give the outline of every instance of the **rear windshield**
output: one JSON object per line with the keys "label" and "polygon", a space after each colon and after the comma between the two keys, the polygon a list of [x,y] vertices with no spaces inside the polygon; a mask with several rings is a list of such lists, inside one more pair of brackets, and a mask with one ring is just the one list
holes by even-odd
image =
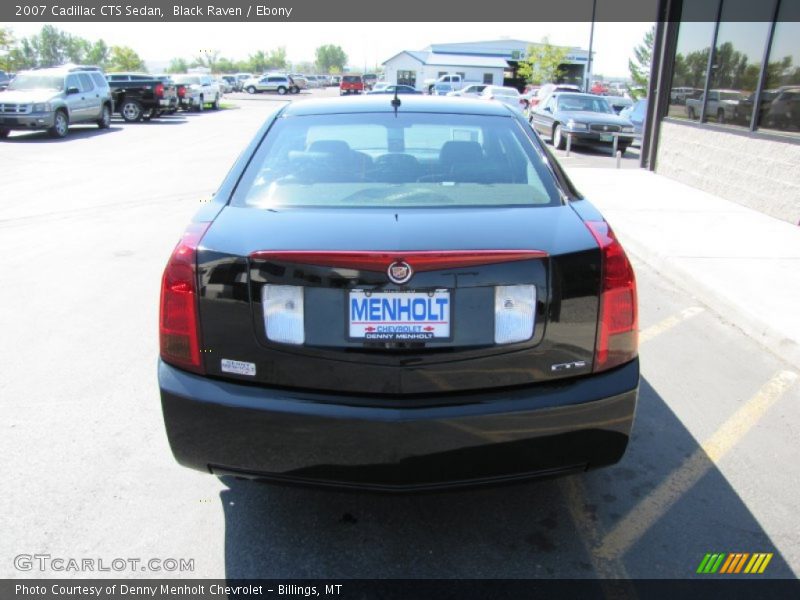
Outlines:
{"label": "rear windshield", "polygon": [[344,76],[343,78],[342,76],[342,81],[349,83],[356,83],[361,82],[361,77],[359,76]]}
{"label": "rear windshield", "polygon": [[576,111],[606,113],[613,113],[606,100],[600,97],[582,96],[577,95],[561,94],[558,98],[558,111]]}
{"label": "rear windshield", "polygon": [[285,207],[422,207],[507,205],[554,206],[561,201],[552,175],[539,151],[513,117],[454,114],[409,113],[399,112],[300,116],[279,118],[272,127],[250,163],[232,199],[232,205],[269,209]]}

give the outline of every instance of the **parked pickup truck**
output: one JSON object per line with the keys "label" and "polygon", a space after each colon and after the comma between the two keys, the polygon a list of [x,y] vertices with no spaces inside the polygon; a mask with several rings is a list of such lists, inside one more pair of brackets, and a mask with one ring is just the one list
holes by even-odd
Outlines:
{"label": "parked pickup truck", "polygon": [[203,111],[206,104],[210,104],[212,109],[219,109],[222,93],[219,87],[210,75],[202,74],[179,74],[172,76],[173,81],[178,85],[184,85],[185,89],[183,97],[179,98],[179,103],[180,107],[189,110]]}
{"label": "parked pickup truck", "polygon": [[[734,120],[736,108],[743,96],[741,92],[736,90],[709,90],[708,95],[708,103],[706,107],[706,117],[714,119],[719,123],[724,123]],[[701,94],[698,98],[687,98],[685,102],[688,118],[694,120],[699,119],[705,97]]]}
{"label": "parked pickup truck", "polygon": [[450,91],[458,91],[468,85],[483,83],[479,81],[469,81],[465,79],[459,74],[445,74],[436,79],[428,79],[424,81],[425,89],[429,95],[437,84],[446,84],[450,86]]}
{"label": "parked pickup truck", "polygon": [[114,102],[115,109],[126,122],[136,122],[157,117],[165,113],[173,113],[177,110],[178,102],[176,87],[169,80],[165,81],[148,74],[134,73],[115,73],[106,75],[108,80]]}

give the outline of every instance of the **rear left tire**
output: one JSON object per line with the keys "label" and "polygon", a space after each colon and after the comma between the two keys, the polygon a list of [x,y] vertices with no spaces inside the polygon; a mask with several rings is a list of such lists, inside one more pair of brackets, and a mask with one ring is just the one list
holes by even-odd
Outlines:
{"label": "rear left tire", "polygon": [[122,117],[126,122],[131,123],[141,121],[144,115],[143,112],[143,108],[139,102],[134,100],[125,100],[120,108],[120,113]]}

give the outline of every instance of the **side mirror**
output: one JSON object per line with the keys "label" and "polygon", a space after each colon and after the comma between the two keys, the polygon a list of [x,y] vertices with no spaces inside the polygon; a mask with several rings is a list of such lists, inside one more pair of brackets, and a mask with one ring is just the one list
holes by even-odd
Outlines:
{"label": "side mirror", "polygon": [[68,87],[66,91],[68,95],[76,94],[80,93],[80,91],[78,87]]}
{"label": "side mirror", "polygon": [[553,110],[549,107],[551,106],[546,106],[542,109],[546,112],[551,113],[552,111]]}

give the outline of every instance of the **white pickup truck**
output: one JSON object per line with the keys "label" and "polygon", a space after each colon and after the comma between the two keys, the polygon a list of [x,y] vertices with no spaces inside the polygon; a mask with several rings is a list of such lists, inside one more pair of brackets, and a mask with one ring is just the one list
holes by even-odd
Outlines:
{"label": "white pickup truck", "polygon": [[458,91],[467,85],[476,84],[480,84],[483,82],[477,81],[471,81],[467,80],[459,74],[452,73],[443,75],[436,79],[428,79],[424,81],[425,91],[430,94],[435,85],[440,84],[446,84],[452,87],[451,91]]}
{"label": "white pickup truck", "polygon": [[[741,91],[737,90],[718,90],[709,90],[708,103],[706,107],[706,114],[707,118],[715,119],[719,123],[724,123],[733,119],[735,115],[735,110],[743,96]],[[687,98],[685,102],[688,118],[694,120],[699,119],[704,99],[702,94],[697,98]]]}

